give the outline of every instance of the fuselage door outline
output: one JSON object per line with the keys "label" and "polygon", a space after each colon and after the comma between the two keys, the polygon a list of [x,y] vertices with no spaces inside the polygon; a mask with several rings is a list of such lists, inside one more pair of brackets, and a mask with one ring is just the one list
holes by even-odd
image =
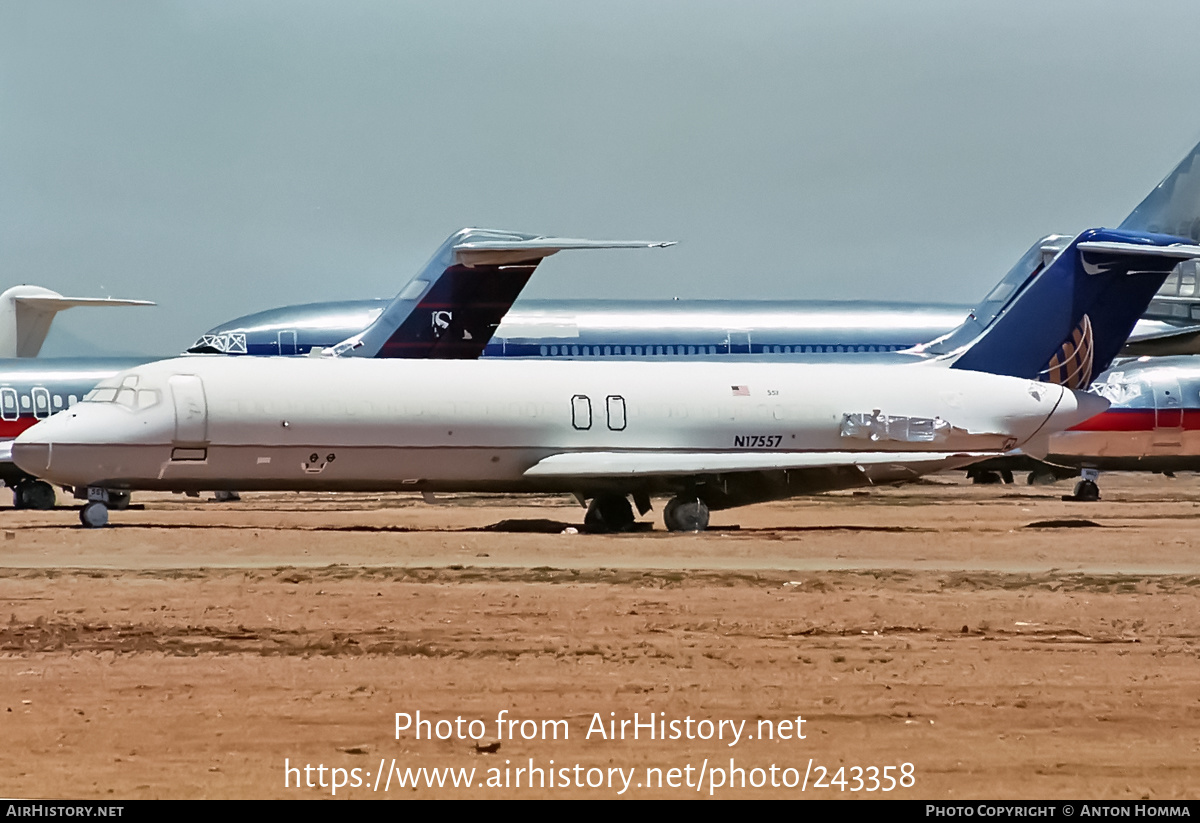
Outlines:
{"label": "fuselage door outline", "polygon": [[14,421],[18,420],[20,415],[18,394],[16,389],[10,387],[6,387],[0,390],[0,419],[7,421]]}
{"label": "fuselage door outline", "polygon": [[207,442],[207,407],[203,384],[199,375],[173,375],[168,379],[175,412],[175,443],[199,444]]}
{"label": "fuselage door outline", "polygon": [[572,425],[577,430],[590,430],[592,423],[592,417],[591,402],[589,396],[578,394],[573,396],[571,400],[572,412]]}
{"label": "fuselage door outline", "polygon": [[608,428],[613,431],[624,431],[627,424],[627,417],[625,400],[623,396],[615,395],[609,395],[606,399],[607,420]]}

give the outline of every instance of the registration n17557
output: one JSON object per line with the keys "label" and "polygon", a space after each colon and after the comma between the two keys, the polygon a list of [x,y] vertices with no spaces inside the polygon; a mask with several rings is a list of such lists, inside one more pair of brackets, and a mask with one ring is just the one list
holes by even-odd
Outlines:
{"label": "registration n17557", "polygon": [[782,441],[782,435],[756,435],[741,435],[735,436],[733,444],[735,448],[762,448],[767,449],[778,448]]}

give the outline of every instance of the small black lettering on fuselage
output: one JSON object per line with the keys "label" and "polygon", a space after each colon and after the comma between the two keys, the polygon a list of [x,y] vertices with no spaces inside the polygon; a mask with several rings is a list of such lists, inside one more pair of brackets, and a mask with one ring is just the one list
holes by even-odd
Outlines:
{"label": "small black lettering on fuselage", "polygon": [[782,441],[782,435],[743,435],[734,437],[734,448],[778,448]]}

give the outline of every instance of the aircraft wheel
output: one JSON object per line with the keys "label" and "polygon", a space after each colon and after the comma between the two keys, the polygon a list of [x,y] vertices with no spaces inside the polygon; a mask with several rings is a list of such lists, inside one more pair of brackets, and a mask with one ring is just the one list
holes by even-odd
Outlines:
{"label": "aircraft wheel", "polygon": [[1097,484],[1091,480],[1080,480],[1076,485],[1074,491],[1074,499],[1081,501],[1098,501],[1100,498],[1100,492]]}
{"label": "aircraft wheel", "polygon": [[96,501],[91,501],[84,506],[80,511],[80,519],[83,526],[87,528],[102,528],[106,526],[108,522],[108,507],[103,503]]}
{"label": "aircraft wheel", "polygon": [[115,510],[123,510],[127,509],[131,501],[131,493],[126,491],[114,491],[110,490],[108,494],[109,497],[108,508]]}
{"label": "aircraft wheel", "polygon": [[1043,485],[1051,485],[1059,479],[1052,471],[1040,470],[1036,469],[1030,472],[1027,478],[1027,484],[1032,486]]}
{"label": "aircraft wheel", "polygon": [[663,517],[664,523],[670,531],[670,526],[669,524],[673,522],[674,512],[680,502],[680,498],[677,496],[670,499],[665,505],[663,509]]}
{"label": "aircraft wheel", "polygon": [[698,532],[707,529],[709,522],[709,508],[702,500],[695,496],[679,497],[672,498],[664,509],[664,523],[669,531],[683,531]]}
{"label": "aircraft wheel", "polygon": [[13,487],[13,507],[16,509],[23,509],[27,508],[25,493],[25,484],[21,484]]}
{"label": "aircraft wheel", "polygon": [[56,494],[52,485],[44,481],[39,480],[26,483],[21,485],[18,492],[22,499],[20,507],[37,510],[52,510],[56,503]]}
{"label": "aircraft wheel", "polygon": [[240,495],[237,491],[232,491],[218,490],[214,492],[214,502],[236,502],[241,500]]}
{"label": "aircraft wheel", "polygon": [[607,494],[594,498],[588,508],[584,522],[586,526],[592,529],[601,531],[618,532],[626,530],[633,524],[635,518],[631,504],[625,495]]}
{"label": "aircraft wheel", "polygon": [[978,471],[969,473],[973,484],[984,485],[989,485],[998,484],[1003,483],[1001,473],[994,471]]}

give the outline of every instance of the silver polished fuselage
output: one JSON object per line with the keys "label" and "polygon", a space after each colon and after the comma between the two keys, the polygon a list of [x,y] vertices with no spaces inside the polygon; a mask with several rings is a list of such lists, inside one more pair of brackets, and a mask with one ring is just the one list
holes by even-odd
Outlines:
{"label": "silver polished fuselage", "polygon": [[[98,401],[84,401],[23,434],[14,445],[14,458],[23,469],[65,485],[128,489],[201,490],[415,490],[576,492],[588,495],[607,489],[669,491],[698,481],[721,482],[728,506],[798,493],[904,479],[994,455],[1083,420],[1102,409],[1105,402],[1038,382],[944,368],[936,362],[897,366],[748,363],[587,363],[229,358],[201,356],[150,363],[100,384]],[[877,417],[936,423],[937,437],[881,435],[846,421]],[[618,468],[557,471],[545,461],[562,455],[600,457]],[[855,466],[854,455],[897,454],[897,465]]]}
{"label": "silver polished fuselage", "polygon": [[[716,359],[751,356],[784,359],[794,355],[899,351],[931,341],[960,326],[972,306],[859,300],[833,301],[773,300],[686,300],[664,301],[614,300],[521,300],[511,308],[482,353],[487,358],[620,359]],[[193,345],[193,351],[245,355],[304,355],[313,350],[333,346],[365,329],[391,301],[383,299],[308,304],[276,308],[228,321],[208,331]],[[1197,340],[1150,340],[1173,333],[1185,320],[1142,319],[1135,328],[1130,341],[1150,351],[1199,351]]]}
{"label": "silver polished fuselage", "polygon": [[1140,359],[1116,364],[1093,384],[1091,390],[1111,401],[1109,410],[1052,437],[1046,462],[1072,468],[1092,468],[1111,471],[1200,471],[1200,356],[1178,356]]}

